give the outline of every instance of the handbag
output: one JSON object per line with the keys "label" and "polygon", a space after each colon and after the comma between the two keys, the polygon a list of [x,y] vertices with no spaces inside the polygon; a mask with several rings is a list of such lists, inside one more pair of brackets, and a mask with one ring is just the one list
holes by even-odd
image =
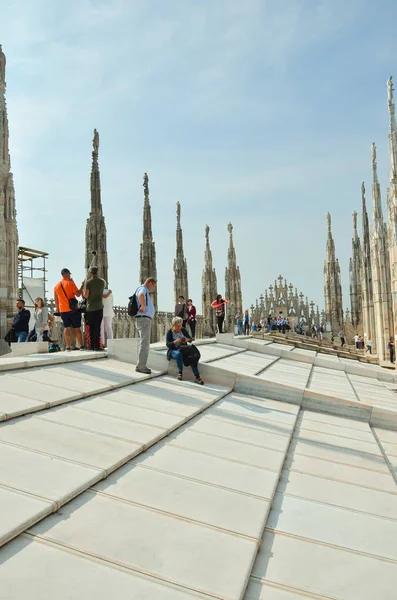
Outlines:
{"label": "handbag", "polygon": [[76,298],[75,297],[71,298],[68,298],[64,289],[62,283],[60,284],[65,296],[68,301],[69,307],[72,311],[77,309],[78,307],[78,302]]}
{"label": "handbag", "polygon": [[182,354],[183,358],[183,362],[185,366],[196,366],[201,356],[200,352],[196,346],[192,344],[193,345],[182,345],[179,349]]}
{"label": "handbag", "polygon": [[4,341],[11,345],[11,343],[13,343],[17,342],[17,337],[13,328],[10,328],[7,332],[4,338]]}

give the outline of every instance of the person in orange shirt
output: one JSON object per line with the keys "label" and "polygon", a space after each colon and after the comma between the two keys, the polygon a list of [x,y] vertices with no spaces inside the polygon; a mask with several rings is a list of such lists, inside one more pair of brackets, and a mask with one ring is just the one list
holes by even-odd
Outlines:
{"label": "person in orange shirt", "polygon": [[54,288],[54,299],[57,313],[60,313],[64,326],[64,334],[66,351],[71,351],[72,329],[73,329],[81,350],[84,349],[81,330],[81,313],[78,309],[78,303],[76,298],[82,295],[82,287],[78,288],[73,280],[69,269],[65,268],[61,270],[62,279]]}

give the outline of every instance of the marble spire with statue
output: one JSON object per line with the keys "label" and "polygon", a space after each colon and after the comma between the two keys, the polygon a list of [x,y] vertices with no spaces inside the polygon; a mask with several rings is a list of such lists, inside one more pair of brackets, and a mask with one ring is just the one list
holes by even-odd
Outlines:
{"label": "marble spire with statue", "polygon": [[186,302],[188,298],[188,277],[187,262],[184,255],[183,242],[183,237],[181,225],[181,207],[178,201],[176,205],[177,209],[176,243],[176,257],[174,260],[174,289],[175,303],[177,303],[180,296],[184,297]]}
{"label": "marble spire with statue", "polygon": [[6,58],[0,44],[0,340],[3,340],[7,327],[7,317],[11,317],[15,310],[15,302],[18,295],[18,233],[16,217],[15,194],[9,150],[9,129],[5,95],[6,89]]}
{"label": "marble spire with statue", "polygon": [[[143,235],[142,242],[140,246],[140,283],[143,283],[148,277],[152,277],[157,280],[156,254],[155,245],[153,240],[152,227],[151,206],[149,196],[149,179],[146,172],[143,179],[144,195],[143,224]],[[152,324],[151,333],[151,342],[158,342],[157,335],[158,311],[158,292],[156,287],[155,291],[151,294],[156,314]]]}
{"label": "marble spire with statue", "polygon": [[236,254],[233,241],[233,225],[229,222],[227,229],[229,233],[228,265],[225,269],[225,295],[229,300],[230,302],[227,308],[225,324],[227,332],[234,332],[235,322],[234,317],[237,312],[242,313],[242,302],[241,279],[240,270],[236,263]]}
{"label": "marble spire with statue", "polygon": [[357,327],[360,325],[362,328],[362,296],[361,273],[361,269],[362,253],[361,244],[357,229],[357,212],[353,211],[353,226],[352,249],[352,257],[350,258],[349,269],[350,291],[351,313],[351,321],[352,325]]}
{"label": "marble spire with statue", "polygon": [[202,304],[203,326],[203,336],[208,337],[214,335],[216,331],[216,325],[215,312],[211,307],[211,302],[215,299],[218,292],[217,287],[217,279],[215,269],[213,268],[212,255],[209,240],[209,233],[210,229],[208,225],[206,225],[205,230],[206,245],[205,252],[205,263],[202,278]]}
{"label": "marble spire with statue", "polygon": [[376,146],[372,143],[372,170],[373,174],[372,193],[373,215],[372,222],[370,228],[370,246],[373,298],[376,351],[380,360],[384,360],[388,354],[387,346],[393,331],[391,299],[390,276],[390,264],[389,251],[386,228],[384,224],[381,197],[381,193],[377,170]]}
{"label": "marble spire with statue", "polygon": [[335,256],[335,246],[331,229],[331,214],[327,213],[327,221],[328,235],[326,247],[326,257],[324,265],[324,292],[325,304],[326,324],[327,328],[331,327],[331,331],[336,335],[343,326],[343,310],[342,293],[340,271],[339,261]]}
{"label": "marble spire with statue", "polygon": [[362,324],[363,334],[366,342],[370,339],[373,343],[373,349],[375,350],[376,341],[374,319],[373,292],[372,280],[371,257],[369,226],[369,222],[365,194],[365,185],[363,181],[361,186],[362,204],[362,249],[361,272],[362,302],[362,315],[363,313]]}
{"label": "marble spire with statue", "polygon": [[[92,165],[90,183],[91,209],[86,223],[85,246],[85,268],[87,272],[90,265],[93,264],[98,267],[98,275],[108,283],[108,264],[107,241],[107,234],[101,199],[101,192],[100,175],[98,162],[99,142],[99,135],[96,129],[94,129],[92,159]],[[97,255],[92,255],[94,251]]]}
{"label": "marble spire with statue", "polygon": [[395,112],[394,89],[391,75],[387,83],[388,95],[389,125],[389,147],[390,169],[390,187],[388,191],[388,236],[389,248],[390,270],[390,283],[392,302],[392,315],[394,318],[393,331],[391,334],[397,343],[397,128]]}

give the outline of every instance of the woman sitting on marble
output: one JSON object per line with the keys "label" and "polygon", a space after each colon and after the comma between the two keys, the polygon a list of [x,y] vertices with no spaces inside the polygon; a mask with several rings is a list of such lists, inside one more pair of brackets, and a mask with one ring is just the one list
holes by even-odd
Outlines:
{"label": "woman sitting on marble", "polygon": [[[177,361],[178,371],[177,379],[180,381],[182,380],[184,361],[183,352],[183,347],[186,347],[189,342],[192,342],[192,338],[184,327],[182,327],[183,321],[182,317],[174,317],[172,321],[172,326],[166,334],[167,356],[168,360],[174,359]],[[195,376],[195,382],[201,385],[205,384],[204,383],[200,376],[198,368],[198,359],[192,360],[190,365]]]}

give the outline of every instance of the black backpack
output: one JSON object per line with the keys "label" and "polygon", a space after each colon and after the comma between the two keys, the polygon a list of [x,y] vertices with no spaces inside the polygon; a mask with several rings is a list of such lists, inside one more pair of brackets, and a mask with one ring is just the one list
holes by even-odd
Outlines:
{"label": "black backpack", "polygon": [[130,297],[129,296],[129,300],[127,308],[127,312],[130,317],[134,317],[137,315],[139,308],[138,304],[138,300],[136,292]]}

